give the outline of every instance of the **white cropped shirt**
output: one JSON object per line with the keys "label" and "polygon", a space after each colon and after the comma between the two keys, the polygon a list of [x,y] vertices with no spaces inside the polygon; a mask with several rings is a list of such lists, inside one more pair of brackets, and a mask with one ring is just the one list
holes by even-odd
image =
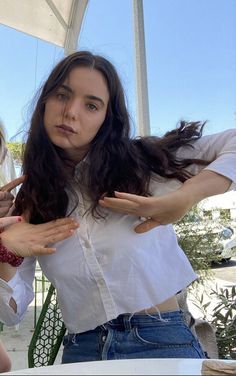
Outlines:
{"label": "white cropped shirt", "polygon": [[[90,330],[114,318],[123,313],[134,313],[151,307],[166,300],[191,283],[197,277],[184,253],[177,243],[177,239],[172,225],[159,226],[143,234],[136,234],[133,229],[141,220],[136,217],[106,210],[107,215],[105,219],[94,219],[90,213],[85,214],[89,203],[84,197],[82,192],[78,192],[79,198],[79,205],[72,215],[81,225],[70,238],[56,244],[57,251],[55,254],[37,257],[43,272],[56,288],[59,303],[64,321],[69,333],[76,333]],[[203,137],[194,143],[194,149],[186,146],[179,149],[177,155],[182,158],[201,158],[214,161],[206,167],[195,165],[190,166],[189,170],[196,174],[203,168],[216,172],[229,178],[233,182],[230,189],[235,189],[236,175],[236,130],[229,130],[218,134]],[[14,277],[8,283],[0,278],[0,320],[8,325],[14,325],[21,320],[34,295],[32,286],[34,277],[36,260],[33,256],[25,259]],[[150,189],[153,195],[158,196],[177,189],[181,186],[180,182],[174,179],[168,180],[154,174],[150,184]],[[16,314],[9,305],[9,301],[12,296],[18,305]],[[88,163],[84,161],[77,166],[77,174],[82,163]]]}

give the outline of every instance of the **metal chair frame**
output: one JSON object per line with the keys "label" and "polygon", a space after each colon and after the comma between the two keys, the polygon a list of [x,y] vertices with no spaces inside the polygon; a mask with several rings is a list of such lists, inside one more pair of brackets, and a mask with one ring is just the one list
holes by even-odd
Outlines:
{"label": "metal chair frame", "polygon": [[28,364],[29,368],[52,365],[54,362],[58,353],[61,344],[66,331],[66,328],[62,318],[60,308],[59,309],[55,287],[51,284],[49,289],[44,303],[40,314],[36,324],[34,332],[29,345],[28,354]]}

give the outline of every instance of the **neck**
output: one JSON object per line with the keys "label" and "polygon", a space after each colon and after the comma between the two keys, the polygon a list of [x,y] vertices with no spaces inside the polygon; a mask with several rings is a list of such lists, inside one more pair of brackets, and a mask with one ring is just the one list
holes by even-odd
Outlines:
{"label": "neck", "polygon": [[72,152],[68,151],[67,154],[68,158],[71,162],[72,165],[75,166],[81,161],[85,158],[88,153],[88,148],[85,149],[87,150],[79,150],[75,152],[75,151]]}

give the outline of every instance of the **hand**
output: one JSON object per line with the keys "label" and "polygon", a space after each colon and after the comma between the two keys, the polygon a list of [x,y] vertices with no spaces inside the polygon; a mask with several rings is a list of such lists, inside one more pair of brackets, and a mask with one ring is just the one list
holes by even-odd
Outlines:
{"label": "hand", "polygon": [[6,227],[12,224],[22,221],[22,217],[20,216],[12,216],[8,217],[0,218],[0,234],[2,230]]}
{"label": "hand", "polygon": [[146,218],[144,222],[135,227],[135,232],[142,233],[150,230],[157,226],[169,224],[175,222],[183,217],[187,212],[191,208],[192,204],[188,198],[188,196],[180,189],[159,197],[145,197],[127,193],[119,192],[115,192],[115,198],[105,197],[99,201],[99,204],[104,207],[109,208],[115,211],[140,217]]}
{"label": "hand", "polygon": [[26,176],[22,176],[20,177],[15,179],[9,183],[4,186],[0,188],[0,217],[4,217],[9,211],[13,204],[14,198],[14,196],[10,193],[12,189],[16,188],[16,187],[24,181],[25,177]]}
{"label": "hand", "polygon": [[[5,228],[4,232],[1,233],[1,240],[3,245],[18,256],[24,257],[31,256],[51,254],[56,252],[56,248],[49,247],[48,244],[57,242],[65,239],[71,236],[74,232],[79,226],[74,219],[70,218],[64,218],[62,219],[55,220],[42,224],[34,225],[23,221],[18,223],[13,224]],[[6,220],[8,218],[4,218],[0,221]],[[15,217],[9,217],[9,219]]]}

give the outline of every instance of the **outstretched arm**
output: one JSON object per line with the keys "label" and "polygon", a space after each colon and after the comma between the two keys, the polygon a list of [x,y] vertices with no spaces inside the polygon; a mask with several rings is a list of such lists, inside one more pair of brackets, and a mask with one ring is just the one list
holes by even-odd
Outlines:
{"label": "outstretched arm", "polygon": [[[74,230],[79,227],[78,223],[72,218],[64,218],[48,222],[43,224],[33,225],[26,222],[21,216],[9,217],[0,218],[0,308],[1,320],[11,325],[18,323],[32,298],[33,292],[29,291],[29,287],[33,278],[33,271],[35,263],[34,258],[28,258],[21,266],[21,270],[25,277],[25,281],[20,280],[15,261],[18,260],[16,256],[24,257],[51,254],[56,252],[56,248],[51,246],[52,243],[56,243],[69,237],[73,234]],[[1,188],[0,193],[8,193],[19,184],[23,182],[24,177],[21,177]],[[16,295],[18,298],[18,304],[14,298],[15,289],[19,289]],[[12,288],[10,283],[16,283],[16,286]],[[21,295],[19,301],[19,290]]]}
{"label": "outstretched arm", "polygon": [[[65,239],[72,235],[75,229],[79,227],[78,223],[72,218],[65,218],[51,221],[47,223],[35,225],[30,224],[23,221],[9,225],[9,221],[13,221],[14,218],[18,221],[19,217],[11,217],[7,218],[2,218],[0,222],[3,226],[5,221],[8,225],[1,234],[1,244],[17,256],[25,257],[50,254],[57,252],[55,247],[50,247],[51,242],[52,244]],[[15,273],[15,268],[8,264],[0,262],[0,278],[7,280],[11,279]]]}
{"label": "outstretched arm", "polygon": [[194,175],[183,184],[174,179],[161,179],[153,182],[151,190],[152,192],[152,197],[143,197],[131,194],[120,192],[115,192],[115,198],[104,197],[98,202],[102,206],[119,212],[146,218],[146,220],[135,228],[135,231],[139,233],[145,232],[159,225],[163,225],[175,222],[184,216],[192,206],[196,204],[203,199],[208,197],[226,192],[230,187],[232,182],[236,183],[236,130],[229,130],[213,135],[203,137],[193,143],[193,147],[183,146],[177,151],[176,157],[180,159],[193,158],[202,159],[212,162],[205,166],[198,164],[192,164],[186,169]]}
{"label": "outstretched arm", "polygon": [[150,230],[159,225],[164,225],[175,222],[182,218],[191,208],[194,205],[203,199],[214,195],[226,192],[232,183],[231,180],[221,175],[211,171],[203,170],[197,175],[186,181],[179,189],[159,197],[146,197],[120,192],[115,192],[115,198],[105,197],[98,202],[101,206],[115,210],[115,211],[137,216],[146,218],[143,223],[139,224],[134,230],[138,233],[142,233]]}

